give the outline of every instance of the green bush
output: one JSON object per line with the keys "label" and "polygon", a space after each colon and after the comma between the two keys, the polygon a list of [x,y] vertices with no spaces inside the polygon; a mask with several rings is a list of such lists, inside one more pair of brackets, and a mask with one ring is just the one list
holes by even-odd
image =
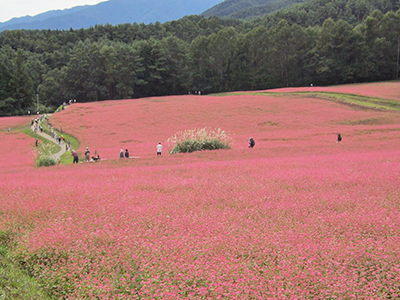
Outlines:
{"label": "green bush", "polygon": [[197,151],[208,150],[227,149],[231,149],[230,144],[231,140],[228,135],[225,131],[219,128],[215,130],[207,127],[203,128],[183,131],[177,133],[173,136],[168,139],[168,143],[173,144],[173,148],[170,152],[171,154],[178,153],[187,153]]}
{"label": "green bush", "polygon": [[41,166],[47,167],[52,166],[57,164],[57,161],[53,158],[49,156],[41,155],[36,161],[36,165],[39,167],[43,167]]}

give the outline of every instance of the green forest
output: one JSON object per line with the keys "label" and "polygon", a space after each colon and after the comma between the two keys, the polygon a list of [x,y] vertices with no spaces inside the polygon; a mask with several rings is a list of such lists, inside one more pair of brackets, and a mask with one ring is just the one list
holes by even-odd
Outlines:
{"label": "green forest", "polygon": [[243,19],[191,16],[165,23],[144,24],[100,25],[88,29],[72,30],[19,30],[0,32],[0,116],[26,114],[28,110],[36,114],[38,101],[40,112],[51,111],[68,99],[75,99],[79,102],[185,94],[200,90],[202,94],[240,90],[251,90],[293,86],[326,85],[399,79],[400,38],[400,0],[310,0],[266,15],[248,20]]}

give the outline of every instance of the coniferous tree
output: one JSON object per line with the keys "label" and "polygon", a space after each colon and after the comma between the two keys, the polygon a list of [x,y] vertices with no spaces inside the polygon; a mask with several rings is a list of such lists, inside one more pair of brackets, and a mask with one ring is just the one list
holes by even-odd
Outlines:
{"label": "coniferous tree", "polygon": [[9,82],[9,86],[11,95],[10,95],[13,99],[17,100],[18,108],[25,110],[32,107],[35,96],[32,79],[30,77],[27,69],[25,65],[26,60],[25,59],[22,50],[18,50],[16,54],[15,60],[13,64],[13,69],[11,73],[11,78]]}

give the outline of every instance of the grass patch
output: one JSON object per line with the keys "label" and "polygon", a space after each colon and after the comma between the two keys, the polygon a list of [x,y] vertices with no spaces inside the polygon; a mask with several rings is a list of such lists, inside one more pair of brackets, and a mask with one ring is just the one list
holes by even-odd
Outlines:
{"label": "grass patch", "polygon": [[[71,144],[71,146],[70,150],[63,154],[60,158],[61,163],[64,164],[72,164],[73,159],[71,155],[71,149],[77,150],[78,149],[79,149],[81,143],[80,143],[78,139],[71,135],[70,134],[62,133],[63,137],[64,135],[65,140],[69,140]],[[62,134],[60,132],[56,130],[56,131],[58,135]]]}
{"label": "grass patch", "polygon": [[279,124],[271,121],[265,121],[267,122],[258,123],[259,128],[260,127],[269,126],[279,126]]}
{"label": "grass patch", "polygon": [[57,153],[61,150],[60,146],[46,139],[32,131],[30,127],[23,129],[23,133],[24,133],[36,139],[40,140],[40,144],[38,148],[38,151],[47,155],[51,155]]}
{"label": "grass patch", "polygon": [[345,121],[338,123],[341,125],[380,125],[384,124],[384,120],[377,118],[371,118],[367,119],[357,120],[351,120]]}
{"label": "grass patch", "polygon": [[57,161],[53,158],[49,156],[41,155],[36,161],[36,166],[41,167],[47,167],[52,166],[57,164]]}
{"label": "grass patch", "polygon": [[[76,150],[80,147],[80,143],[78,139],[72,135],[68,134],[64,132],[62,133],[58,130],[53,127],[54,132],[55,131],[58,136],[63,135],[66,141],[69,140],[71,144],[71,146],[70,150],[72,149]],[[60,158],[60,163],[63,164],[72,164],[72,160],[71,151],[67,151],[67,152],[63,154]],[[43,127],[43,131],[50,136],[51,136],[51,130],[49,126],[48,126],[46,122],[43,122],[42,125]],[[65,147],[65,144],[61,146]]]}
{"label": "grass patch", "polygon": [[255,92],[233,93],[228,93],[214,94],[214,96],[251,95],[259,95],[272,96],[276,97],[289,95],[292,96],[315,98],[334,102],[354,107],[365,109],[379,110],[400,111],[400,101],[381,98],[371,97],[353,94],[342,93],[326,92],[310,92],[307,91],[303,92],[289,92],[285,93],[265,92]]}
{"label": "grass patch", "polygon": [[171,154],[180,153],[188,153],[198,151],[206,150],[229,149],[231,148],[229,144],[231,140],[230,139],[225,131],[219,128],[214,130],[206,127],[201,129],[196,129],[179,132],[173,136],[168,139],[168,143],[175,145],[170,152]]}
{"label": "grass patch", "polygon": [[61,149],[61,147],[37,134],[31,130],[32,129],[28,127],[28,128],[23,129],[23,133],[24,133],[32,137],[41,141],[38,147],[36,148],[38,152],[38,157],[37,157],[35,162],[36,166],[40,167],[44,166],[46,167],[56,165],[57,163],[55,159],[51,157],[53,154],[58,153]]}
{"label": "grass patch", "polygon": [[38,282],[25,271],[19,268],[11,259],[8,249],[12,241],[12,235],[10,231],[0,231],[0,299],[36,300],[46,300],[51,298],[44,292],[43,292]]}

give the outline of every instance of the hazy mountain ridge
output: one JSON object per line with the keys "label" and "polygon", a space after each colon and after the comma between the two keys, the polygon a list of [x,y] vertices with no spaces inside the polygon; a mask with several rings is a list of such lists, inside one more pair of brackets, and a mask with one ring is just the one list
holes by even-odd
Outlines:
{"label": "hazy mountain ridge", "polygon": [[109,24],[113,25],[125,23],[145,23],[164,22],[177,19],[187,15],[199,14],[208,9],[221,2],[221,0],[204,0],[200,1],[192,0],[185,1],[181,0],[111,0],[94,5],[81,6],[63,10],[50,11],[33,17],[29,16],[20,18],[15,18],[7,22],[0,23],[0,31],[18,29],[72,29],[86,28],[100,24]]}

